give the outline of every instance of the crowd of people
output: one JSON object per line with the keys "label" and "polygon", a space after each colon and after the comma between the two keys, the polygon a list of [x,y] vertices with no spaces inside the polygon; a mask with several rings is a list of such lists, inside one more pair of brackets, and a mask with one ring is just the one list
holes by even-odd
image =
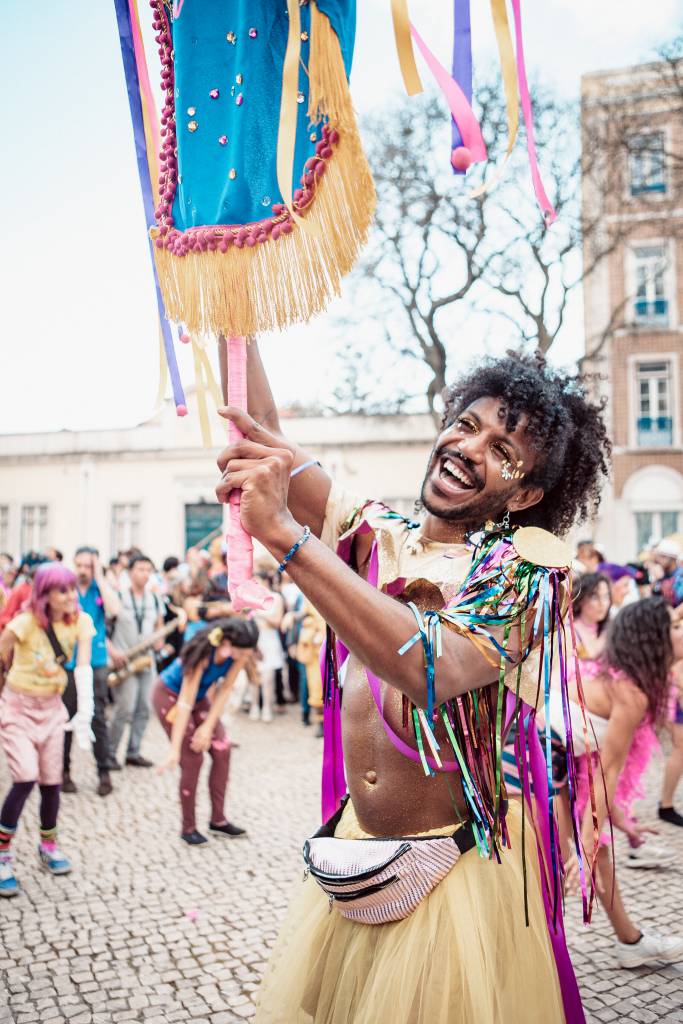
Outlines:
{"label": "crowd of people", "polygon": [[150,714],[154,711],[171,742],[170,754],[156,769],[159,773],[178,765],[182,839],[192,846],[208,840],[197,828],[195,809],[197,787],[204,754],[210,755],[209,789],[212,808],[208,832],[236,838],[247,833],[224,816],[232,743],[221,718],[244,711],[250,720],[270,723],[290,705],[299,705],[302,723],[322,735],[322,687],[319,658],[325,625],[291,580],[266,563],[257,572],[272,596],[268,608],[246,617],[235,612],[229,597],[224,543],[218,538],[206,549],[190,549],[183,560],[170,555],[159,568],[138,548],[119,553],[104,567],[96,549],[84,545],[75,552],[71,569],[60,551],[29,552],[17,564],[9,553],[0,554],[0,666],[1,670],[0,737],[13,783],[0,808],[0,896],[15,896],[21,889],[13,868],[12,843],[27,797],[36,783],[41,792],[38,853],[42,864],[53,874],[67,874],[71,864],[57,843],[57,820],[61,793],[75,794],[80,783],[73,776],[71,762],[73,736],[82,748],[92,750],[98,777],[97,794],[106,798],[114,789],[112,775],[126,768],[153,769],[153,763],[142,751]]}
{"label": "crowd of people", "polygon": [[[71,864],[56,842],[60,794],[78,791],[71,767],[72,737],[93,753],[102,798],[113,792],[112,774],[125,767],[153,768],[141,748],[152,710],[170,739],[170,753],[157,771],[178,767],[182,839],[192,846],[208,842],[196,823],[196,792],[204,754],[211,756],[209,833],[238,837],[246,831],[225,817],[231,742],[222,720],[226,711],[246,713],[250,720],[269,723],[289,705],[299,705],[302,723],[322,735],[322,685],[319,656],[326,624],[291,579],[262,564],[257,575],[273,596],[269,607],[245,617],[234,612],[230,600],[224,543],[218,537],[207,549],[190,549],[183,560],[170,555],[159,568],[139,549],[119,552],[104,568],[94,547],[79,547],[70,570],[58,549],[28,553],[17,565],[9,554],[0,555],[0,654],[7,679],[0,705],[0,737],[13,782],[0,811],[0,895],[12,896],[21,890],[12,865],[11,845],[26,800],[35,783],[40,787],[39,859],[51,874],[68,873]],[[570,666],[570,694],[575,712],[572,745],[580,765],[579,818],[585,813],[590,771],[598,772],[597,747],[613,824],[627,835],[626,868],[667,868],[672,862],[668,849],[650,838],[657,829],[637,821],[634,802],[644,795],[643,776],[664,736],[666,751],[658,814],[663,825],[683,826],[683,815],[674,806],[675,791],[683,773],[683,553],[673,540],[662,541],[631,564],[610,563],[592,541],[579,541],[573,568],[575,659]],[[577,870],[566,770],[567,731],[559,693],[553,693],[550,705],[558,820],[570,886]],[[603,831],[597,865],[598,893],[615,930],[618,953],[626,966],[637,929],[625,909],[611,859],[610,835]],[[508,791],[520,790],[509,745],[503,757]],[[584,706],[591,732],[587,747],[580,718]]]}

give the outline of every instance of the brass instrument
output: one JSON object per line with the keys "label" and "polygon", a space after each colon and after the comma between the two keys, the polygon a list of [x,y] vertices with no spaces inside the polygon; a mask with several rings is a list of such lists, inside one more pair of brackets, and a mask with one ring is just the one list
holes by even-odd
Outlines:
{"label": "brass instrument", "polygon": [[154,663],[154,658],[152,654],[145,653],[159,641],[174,631],[182,620],[178,617],[167,623],[162,627],[140,641],[125,652],[126,664],[120,668],[112,670],[108,675],[107,680],[108,686],[113,687],[118,686],[133,674],[151,668]]}

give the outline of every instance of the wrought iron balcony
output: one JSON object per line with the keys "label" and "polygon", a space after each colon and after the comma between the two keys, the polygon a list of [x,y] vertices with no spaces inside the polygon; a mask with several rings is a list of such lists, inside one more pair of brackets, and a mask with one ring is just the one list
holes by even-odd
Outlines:
{"label": "wrought iron balcony", "polygon": [[668,300],[664,299],[656,299],[652,301],[638,299],[635,302],[635,321],[639,324],[647,324],[659,326],[664,326],[668,325],[669,319],[669,307]]}
{"label": "wrought iron balcony", "polygon": [[637,424],[637,443],[639,447],[670,447],[673,443],[673,418],[668,416],[652,417],[638,417]]}

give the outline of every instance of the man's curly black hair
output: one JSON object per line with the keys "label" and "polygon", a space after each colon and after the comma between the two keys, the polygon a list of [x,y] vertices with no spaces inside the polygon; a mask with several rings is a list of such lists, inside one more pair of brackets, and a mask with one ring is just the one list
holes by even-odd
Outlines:
{"label": "man's curly black hair", "polygon": [[565,534],[575,522],[587,519],[597,511],[603,481],[609,471],[611,448],[603,416],[605,401],[594,403],[586,394],[586,380],[551,367],[540,352],[530,354],[510,350],[505,357],[497,358],[489,357],[446,390],[442,430],[452,425],[465,408],[479,399],[487,397],[499,398],[507,410],[506,429],[513,432],[523,414],[529,418],[525,431],[537,456],[534,467],[523,482],[541,487],[545,494],[539,503],[513,515],[514,524],[538,526],[557,534]]}

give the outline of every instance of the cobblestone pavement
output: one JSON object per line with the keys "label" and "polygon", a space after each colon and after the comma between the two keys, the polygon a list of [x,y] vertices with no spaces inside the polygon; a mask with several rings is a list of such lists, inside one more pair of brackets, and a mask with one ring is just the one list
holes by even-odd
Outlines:
{"label": "cobblestone pavement", "polygon": [[[300,877],[300,843],[317,825],[321,742],[299,724],[294,709],[271,724],[254,724],[239,715],[230,730],[241,746],[234,751],[228,809],[230,819],[249,830],[248,840],[213,839],[203,847],[189,848],[180,842],[174,778],[131,767],[115,776],[116,793],[104,800],[94,795],[95,773],[89,757],[77,751],[74,775],[81,787],[77,796],[64,796],[60,826],[63,848],[73,860],[73,874],[54,879],[41,872],[35,859],[36,796],[30,798],[15,846],[23,895],[0,905],[0,1024],[112,1024],[123,1021],[150,1024],[232,1024],[253,1016],[253,997],[295,880]],[[683,967],[622,972],[615,969],[608,927],[600,911],[591,930],[581,927],[578,913],[569,912],[571,945],[591,1023],[683,1021]],[[658,840],[677,845],[677,866],[665,872],[622,871],[628,905],[644,926],[666,930],[681,929],[683,845],[682,831],[670,827]],[[156,722],[151,724],[144,752],[159,760],[168,747]],[[208,807],[203,780],[198,827],[208,822]],[[4,790],[9,777],[0,766],[0,787]]]}

